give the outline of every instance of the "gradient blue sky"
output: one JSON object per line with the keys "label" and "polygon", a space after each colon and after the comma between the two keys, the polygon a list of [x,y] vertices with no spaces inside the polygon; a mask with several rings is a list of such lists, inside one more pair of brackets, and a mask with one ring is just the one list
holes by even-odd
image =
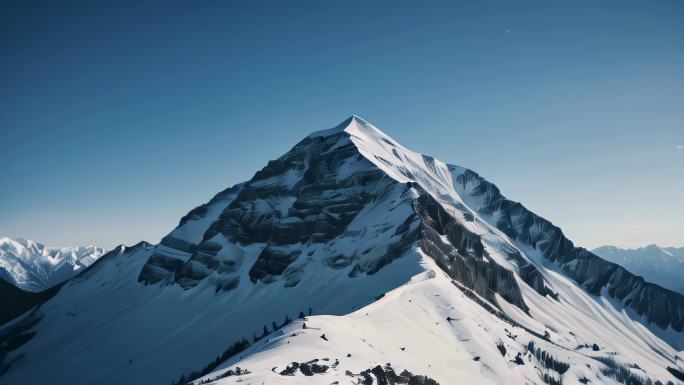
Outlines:
{"label": "gradient blue sky", "polygon": [[0,1],[0,236],[25,236],[52,245],[133,243],[143,239],[156,243],[186,212],[228,186],[247,179],[270,159],[278,157],[311,131],[334,126],[353,113],[362,116],[409,148],[473,169],[498,185],[504,194],[561,226],[578,245],[591,247],[603,244],[684,246],[684,1],[482,1],[470,2],[290,1],[37,2]]}

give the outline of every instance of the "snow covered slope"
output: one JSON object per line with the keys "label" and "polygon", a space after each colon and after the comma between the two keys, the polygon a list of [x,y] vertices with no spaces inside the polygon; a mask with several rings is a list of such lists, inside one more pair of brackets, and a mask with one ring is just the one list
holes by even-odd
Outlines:
{"label": "snow covered slope", "polygon": [[684,248],[666,247],[661,247],[654,244],[635,249],[631,249],[615,246],[602,246],[591,251],[605,260],[618,264],[636,275],[642,276],[647,280],[680,293],[684,293]]}
{"label": "snow covered slope", "polygon": [[50,300],[0,329],[1,382],[11,384],[164,384],[191,379],[224,383],[443,383],[637,383],[679,381],[681,363],[676,357],[684,345],[684,300],[681,295],[648,283],[582,249],[576,249],[555,226],[500,196],[498,189],[471,171],[410,151],[362,119],[353,116],[335,128],[311,134],[283,156],[266,164],[252,179],[221,192],[206,204],[192,210],[157,246],[141,244],[131,248],[118,247],[69,282]]}
{"label": "snow covered slope", "polygon": [[[410,373],[414,384],[430,384],[429,379],[441,384],[531,384],[535,383],[594,384],[647,383],[647,375],[662,382],[676,381],[663,365],[675,365],[655,350],[642,347],[632,331],[604,327],[596,320],[596,316],[607,316],[606,321],[624,323],[600,306],[590,306],[576,311],[555,330],[541,318],[536,329],[527,328],[534,323],[519,324],[504,316],[495,307],[484,307],[469,297],[468,292],[450,279],[428,256],[421,260],[427,270],[369,306],[344,316],[314,316],[298,320],[257,342],[241,354],[230,359],[210,373],[198,379],[195,383],[230,384],[238,383],[257,384],[379,384],[391,374]],[[548,304],[542,302],[533,314],[561,309],[544,309]],[[535,329],[549,331],[551,338],[536,334]],[[594,302],[589,296],[579,294],[585,302]],[[662,346],[662,342],[654,340],[647,343]],[[238,366],[242,374],[234,375]],[[569,314],[563,311],[558,318]]]}
{"label": "snow covered slope", "polygon": [[72,277],[91,264],[104,253],[104,249],[94,246],[85,246],[58,248],[54,247],[47,247],[42,244],[23,238],[6,238],[0,238],[0,278],[22,289],[33,292],[40,292],[56,285]]}

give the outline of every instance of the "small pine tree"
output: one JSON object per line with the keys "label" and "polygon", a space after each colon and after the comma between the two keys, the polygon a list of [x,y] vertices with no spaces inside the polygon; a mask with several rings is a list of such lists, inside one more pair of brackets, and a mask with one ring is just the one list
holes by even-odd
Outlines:
{"label": "small pine tree", "polygon": [[303,319],[305,316],[303,312],[304,311],[300,311],[298,315],[298,317],[299,319]]}
{"label": "small pine tree", "polygon": [[265,324],[263,327],[263,332],[262,337],[266,336],[266,334],[267,336],[269,332]]}
{"label": "small pine tree", "polygon": [[312,309],[310,306],[308,310],[308,315],[311,316],[312,314]]}
{"label": "small pine tree", "polygon": [[274,320],[272,323],[272,327],[274,331],[278,329],[278,327],[276,323],[275,322]]}

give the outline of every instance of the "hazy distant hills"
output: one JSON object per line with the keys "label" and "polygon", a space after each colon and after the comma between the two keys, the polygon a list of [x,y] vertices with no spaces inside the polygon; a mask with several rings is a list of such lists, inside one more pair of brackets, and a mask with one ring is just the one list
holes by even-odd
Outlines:
{"label": "hazy distant hills", "polygon": [[653,244],[641,248],[633,249],[615,246],[603,246],[592,250],[594,253],[607,260],[613,262],[622,266],[634,274],[642,276],[648,281],[658,284],[666,288],[677,291],[684,294],[684,248],[666,247],[661,247]]}

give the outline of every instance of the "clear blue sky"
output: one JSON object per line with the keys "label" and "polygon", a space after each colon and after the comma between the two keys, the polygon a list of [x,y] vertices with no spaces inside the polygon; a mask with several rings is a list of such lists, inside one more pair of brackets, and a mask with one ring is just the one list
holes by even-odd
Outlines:
{"label": "clear blue sky", "polygon": [[577,244],[590,247],[602,244],[684,246],[684,26],[684,1],[470,1],[466,2],[298,1],[132,1],[1,1],[0,5],[0,236],[25,236],[52,245],[133,243],[143,239],[156,243],[186,212],[228,186],[247,179],[270,159],[278,157],[311,131],[334,126],[353,113],[362,116],[409,148],[473,169],[498,185],[504,193],[561,226]]}

